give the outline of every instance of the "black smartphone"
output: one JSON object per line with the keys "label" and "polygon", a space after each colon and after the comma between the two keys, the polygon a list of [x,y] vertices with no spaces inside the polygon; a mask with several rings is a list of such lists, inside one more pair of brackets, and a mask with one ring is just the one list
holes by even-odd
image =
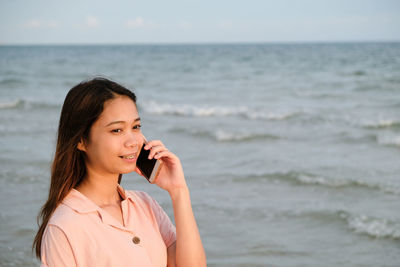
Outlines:
{"label": "black smartphone", "polygon": [[153,182],[157,176],[160,170],[162,165],[162,161],[152,158],[154,159],[148,159],[149,153],[150,155],[150,150],[145,150],[144,148],[145,144],[143,144],[138,156],[136,163],[136,165],[141,172],[150,183],[154,183]]}

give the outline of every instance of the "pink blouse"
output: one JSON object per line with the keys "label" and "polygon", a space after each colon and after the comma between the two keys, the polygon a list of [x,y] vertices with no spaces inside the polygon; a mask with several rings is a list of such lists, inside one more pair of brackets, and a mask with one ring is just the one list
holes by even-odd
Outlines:
{"label": "pink blouse", "polygon": [[144,266],[167,266],[167,248],[176,241],[176,229],[167,215],[155,200],[146,193],[138,191],[126,191],[119,185],[117,190],[123,199],[121,203],[124,226],[116,219],[93,202],[79,191],[72,189],[55,211],[49,221],[42,238],[41,255],[42,266],[99,266]]}

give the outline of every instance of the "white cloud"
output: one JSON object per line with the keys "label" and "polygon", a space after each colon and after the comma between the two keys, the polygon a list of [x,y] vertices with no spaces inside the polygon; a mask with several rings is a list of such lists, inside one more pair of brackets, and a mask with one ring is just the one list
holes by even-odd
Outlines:
{"label": "white cloud", "polygon": [[90,28],[95,28],[99,27],[100,24],[98,19],[96,17],[92,15],[88,15],[86,18],[85,23],[86,26]]}
{"label": "white cloud", "polygon": [[34,29],[36,28],[40,28],[42,25],[41,21],[40,21],[36,19],[33,19],[28,21],[22,25],[26,28]]}
{"label": "white cloud", "polygon": [[141,16],[139,16],[134,19],[130,19],[126,20],[125,24],[125,28],[130,29],[136,29],[143,28],[150,29],[154,29],[159,28],[164,26],[154,21],[148,20],[143,19]]}
{"label": "white cloud", "polygon": [[139,28],[144,26],[144,20],[143,18],[139,16],[140,17],[138,17],[134,19],[128,19],[125,24],[126,27],[129,28]]}
{"label": "white cloud", "polygon": [[37,19],[31,19],[22,24],[22,28],[29,29],[52,29],[59,28],[60,24],[59,22],[53,20],[49,21],[45,21]]}

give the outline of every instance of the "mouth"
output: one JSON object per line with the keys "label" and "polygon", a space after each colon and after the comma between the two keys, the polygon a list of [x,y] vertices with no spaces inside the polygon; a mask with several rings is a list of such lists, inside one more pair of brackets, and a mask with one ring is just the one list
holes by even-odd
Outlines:
{"label": "mouth", "polygon": [[119,156],[121,158],[131,160],[135,158],[136,158],[136,153],[132,153],[134,154],[131,154]]}

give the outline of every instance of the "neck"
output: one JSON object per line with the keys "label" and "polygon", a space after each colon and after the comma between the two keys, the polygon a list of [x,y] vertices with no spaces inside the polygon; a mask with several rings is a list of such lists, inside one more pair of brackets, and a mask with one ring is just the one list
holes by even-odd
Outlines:
{"label": "neck", "polygon": [[121,199],[117,189],[119,175],[106,176],[99,174],[95,174],[88,171],[88,175],[84,179],[75,189],[83,194],[90,199],[99,206],[106,206],[118,204],[120,203]]}

